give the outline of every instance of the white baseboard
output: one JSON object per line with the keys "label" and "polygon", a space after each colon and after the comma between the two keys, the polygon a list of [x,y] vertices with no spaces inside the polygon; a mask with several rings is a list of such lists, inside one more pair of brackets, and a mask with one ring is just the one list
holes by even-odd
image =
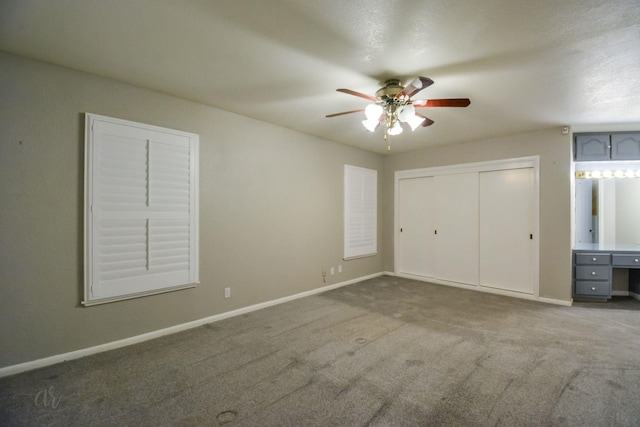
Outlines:
{"label": "white baseboard", "polygon": [[515,292],[492,288],[441,280],[429,277],[400,273],[389,273],[385,272],[385,274],[416,280],[442,285],[481,292],[494,294],[528,300],[563,306],[572,306],[572,300],[560,300]]}
{"label": "white baseboard", "polygon": [[573,302],[573,299],[567,301],[565,300],[551,299],[553,298],[538,297],[538,301],[545,303],[563,306],[572,306]]}
{"label": "white baseboard", "polygon": [[317,294],[384,275],[384,272],[373,274],[307,291],[281,298],[249,306],[197,320],[154,331],[120,340],[61,354],[19,364],[0,368],[0,378],[11,375],[75,359],[135,344],[212,323],[236,316]]}
{"label": "white baseboard", "polygon": [[627,293],[634,299],[640,301],[640,294],[639,294],[632,292]]}

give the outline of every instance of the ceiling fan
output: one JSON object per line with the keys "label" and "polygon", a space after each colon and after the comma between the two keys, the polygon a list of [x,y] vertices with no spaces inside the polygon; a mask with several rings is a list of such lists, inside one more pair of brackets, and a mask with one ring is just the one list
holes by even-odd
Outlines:
{"label": "ceiling fan", "polygon": [[388,144],[388,148],[390,152],[390,137],[400,134],[403,130],[403,123],[408,125],[413,132],[418,126],[428,127],[435,122],[422,114],[416,113],[416,108],[445,107],[466,107],[471,104],[469,98],[431,99],[414,100],[410,98],[434,83],[430,78],[419,76],[406,86],[402,86],[400,79],[390,79],[386,81],[383,87],[376,91],[375,97],[348,89],[337,89],[337,91],[366,99],[373,102],[365,107],[367,108],[326,115],[327,118],[365,111],[366,119],[361,122],[368,131],[374,132],[381,124],[384,128],[384,138]]}

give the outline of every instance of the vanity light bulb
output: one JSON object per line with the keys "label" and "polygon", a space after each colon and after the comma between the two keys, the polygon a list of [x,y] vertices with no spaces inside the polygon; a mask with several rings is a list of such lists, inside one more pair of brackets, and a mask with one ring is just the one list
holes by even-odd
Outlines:
{"label": "vanity light bulb", "polygon": [[589,171],[585,171],[584,174],[584,178],[587,179],[591,179],[592,177],[592,173]]}
{"label": "vanity light bulb", "polygon": [[635,176],[635,175],[634,171],[631,170],[627,170],[625,173],[625,177],[630,178],[636,177]]}
{"label": "vanity light bulb", "polygon": [[613,173],[611,171],[607,170],[602,173],[602,176],[605,178],[609,178],[613,177]]}
{"label": "vanity light bulb", "polygon": [[640,178],[640,170],[636,170],[635,173],[635,177],[636,177]]}
{"label": "vanity light bulb", "polygon": [[614,176],[617,178],[623,178],[625,177],[625,173],[623,171],[619,170],[618,170],[614,172]]}
{"label": "vanity light bulb", "polygon": [[597,179],[602,177],[602,172],[600,171],[593,171],[591,174],[592,178],[593,178]]}

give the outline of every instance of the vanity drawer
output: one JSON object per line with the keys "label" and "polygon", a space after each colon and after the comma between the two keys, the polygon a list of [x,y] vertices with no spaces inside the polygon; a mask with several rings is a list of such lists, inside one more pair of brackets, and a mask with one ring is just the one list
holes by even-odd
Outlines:
{"label": "vanity drawer", "polygon": [[575,276],[576,280],[611,280],[611,270],[609,266],[575,266]]}
{"label": "vanity drawer", "polygon": [[611,282],[586,281],[576,281],[575,288],[575,295],[594,296],[604,296],[608,297],[611,292]]}
{"label": "vanity drawer", "polygon": [[612,262],[613,266],[619,267],[623,267],[640,268],[640,254],[635,255],[631,254],[614,254],[612,257]]}
{"label": "vanity drawer", "polygon": [[610,261],[610,253],[576,253],[576,264],[603,265],[608,265]]}

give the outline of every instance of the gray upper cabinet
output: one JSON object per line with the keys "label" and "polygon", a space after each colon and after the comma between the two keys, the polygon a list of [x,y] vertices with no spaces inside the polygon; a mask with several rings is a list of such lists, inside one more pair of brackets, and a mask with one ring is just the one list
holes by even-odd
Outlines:
{"label": "gray upper cabinet", "polygon": [[575,135],[575,161],[595,161],[618,160],[640,160],[640,132],[617,132],[615,133],[587,133]]}
{"label": "gray upper cabinet", "polygon": [[579,134],[575,136],[575,161],[588,161],[609,160],[611,151],[610,138],[610,134]]}
{"label": "gray upper cabinet", "polygon": [[640,133],[617,133],[611,135],[611,160],[636,160],[640,159]]}

